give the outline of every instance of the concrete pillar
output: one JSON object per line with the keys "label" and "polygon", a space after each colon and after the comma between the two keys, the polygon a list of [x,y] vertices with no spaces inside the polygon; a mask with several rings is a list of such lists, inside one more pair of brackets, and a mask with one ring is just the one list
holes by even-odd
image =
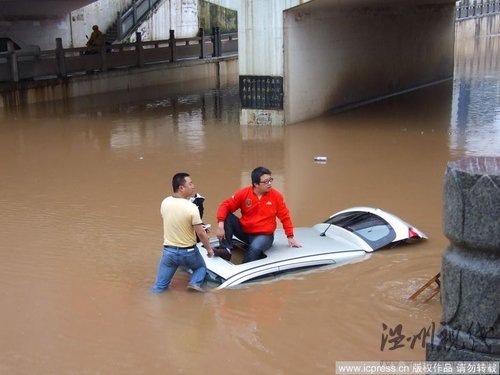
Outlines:
{"label": "concrete pillar", "polygon": [[238,12],[238,38],[240,79],[239,83],[241,104],[240,125],[284,125],[285,119],[283,104],[284,100],[283,27],[283,10],[308,1],[290,0],[241,0]]}
{"label": "concrete pillar", "polygon": [[17,55],[15,52],[14,46],[12,41],[8,41],[7,44],[7,50],[8,52],[7,59],[10,69],[11,76],[11,80],[14,82],[19,82],[19,73]]}
{"label": "concrete pillar", "polygon": [[236,10],[238,14],[239,75],[240,99],[241,103],[240,124],[245,125],[284,125],[285,119],[283,105],[284,99],[283,28],[283,10],[309,2],[311,0],[207,0],[211,3]]}
{"label": "concrete pillar", "polygon": [[65,56],[62,44],[62,39],[60,38],[56,38],[56,56],[58,68],[58,77],[62,77],[60,78],[66,77],[66,76]]}
{"label": "concrete pillar", "polygon": [[170,30],[169,33],[169,38],[170,58],[170,62],[175,62],[177,54],[176,53],[176,45],[175,30]]}
{"label": "concrete pillar", "polygon": [[500,356],[500,167],[500,157],[470,157],[449,163],[445,175],[444,198],[444,233],[450,241],[450,245],[443,254],[441,272],[442,277],[441,288],[443,312],[441,326],[437,333],[427,345],[427,360],[438,361],[462,360],[479,361],[499,360]]}
{"label": "concrete pillar", "polygon": [[205,45],[205,35],[204,30],[203,28],[199,28],[198,37],[199,35],[200,41],[200,59],[203,59],[205,55],[204,49]]}
{"label": "concrete pillar", "polygon": [[141,67],[144,66],[144,51],[142,45],[142,35],[140,32],[136,32],[136,40],[135,42],[136,46],[137,62],[137,66]]}

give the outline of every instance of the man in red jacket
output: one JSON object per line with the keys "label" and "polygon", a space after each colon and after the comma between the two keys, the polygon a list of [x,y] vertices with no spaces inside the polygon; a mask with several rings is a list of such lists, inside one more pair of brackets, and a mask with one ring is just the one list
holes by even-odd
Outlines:
{"label": "man in red jacket", "polygon": [[[259,259],[272,245],[276,228],[276,217],[281,220],[290,247],[303,247],[294,239],[293,226],[289,211],[280,192],[272,188],[273,179],[269,169],[262,167],[257,167],[251,173],[252,185],[238,191],[230,198],[222,202],[217,211],[217,235],[221,247],[214,249],[215,254],[229,260],[231,256],[233,235],[249,245],[244,257],[243,263]],[[241,219],[232,213],[240,209]]]}

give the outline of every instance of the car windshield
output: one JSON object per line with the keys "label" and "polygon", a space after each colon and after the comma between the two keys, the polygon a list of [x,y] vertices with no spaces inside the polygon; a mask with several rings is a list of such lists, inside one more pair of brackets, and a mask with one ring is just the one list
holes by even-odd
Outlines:
{"label": "car windshield", "polygon": [[360,211],[352,211],[350,212],[342,213],[327,220],[325,223],[335,225],[343,228],[355,234],[369,244],[374,250],[379,249],[391,243],[396,238],[396,234],[393,228],[382,218],[372,213]]}
{"label": "car windshield", "polygon": [[0,52],[7,52],[8,50],[8,41],[12,41],[15,50],[19,50],[21,48],[18,44],[14,42],[9,38],[0,37]]}

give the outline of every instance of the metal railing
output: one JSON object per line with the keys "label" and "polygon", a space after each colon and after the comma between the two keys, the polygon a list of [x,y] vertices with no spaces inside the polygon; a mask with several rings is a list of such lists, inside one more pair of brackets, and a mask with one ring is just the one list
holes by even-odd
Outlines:
{"label": "metal railing", "polygon": [[24,80],[39,80],[57,78],[62,78],[89,73],[104,72],[108,70],[147,66],[152,64],[177,62],[234,55],[238,53],[238,40],[237,33],[220,34],[218,28],[214,28],[211,34],[205,35],[204,30],[200,28],[198,37],[176,39],[174,31],[170,30],[170,38],[165,40],[147,41],[141,41],[141,33],[136,33],[137,41],[133,43],[129,43],[105,45],[99,50],[89,50],[85,48],[62,48],[62,38],[56,38],[56,50],[41,51],[39,56],[34,56],[19,58],[13,49],[8,53],[6,58],[0,60],[0,82],[18,82]]}
{"label": "metal railing", "polygon": [[117,21],[117,36],[118,40],[122,40],[129,35],[136,29],[139,22],[146,18],[149,13],[161,0],[136,0],[132,5],[124,14],[118,14]]}
{"label": "metal railing", "polygon": [[478,1],[461,1],[457,3],[456,10],[456,19],[461,20],[476,17],[480,17],[500,13],[500,0],[482,0]]}

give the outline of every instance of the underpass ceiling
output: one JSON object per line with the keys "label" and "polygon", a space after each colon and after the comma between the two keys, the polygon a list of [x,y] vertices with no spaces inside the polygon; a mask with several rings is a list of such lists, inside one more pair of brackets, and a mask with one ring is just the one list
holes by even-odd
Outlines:
{"label": "underpass ceiling", "polygon": [[[0,0],[0,20],[6,20],[20,18],[48,18],[62,16],[66,15],[72,11],[80,8],[99,0]],[[400,3],[404,4],[407,0],[313,0],[309,0],[301,5],[315,9],[326,9],[337,6],[365,6]],[[425,3],[451,3],[456,0],[413,0],[414,4]]]}
{"label": "underpass ceiling", "polygon": [[[99,0],[0,0],[0,20],[18,17],[28,18],[31,17],[40,17],[63,16],[74,10],[75,10]],[[405,3],[405,0],[338,0],[334,1],[330,0],[311,0],[305,3],[308,7],[312,7],[318,9],[327,9],[333,6],[345,5],[352,6],[361,6],[380,5],[384,3]],[[414,3],[433,3],[452,2],[455,0],[413,0]]]}
{"label": "underpass ceiling", "polygon": [[412,1],[404,0],[308,0],[307,2],[303,2],[298,6],[292,9],[298,10],[311,9],[316,11],[320,11],[338,8],[339,7],[363,8],[387,6],[388,5],[392,6],[397,5],[408,6],[408,4],[418,5],[423,4],[455,3],[456,0],[410,0]]}
{"label": "underpass ceiling", "polygon": [[0,19],[5,19],[21,17],[25,18],[34,17],[41,17],[41,18],[65,15],[72,11],[97,1],[98,0],[0,0]]}

